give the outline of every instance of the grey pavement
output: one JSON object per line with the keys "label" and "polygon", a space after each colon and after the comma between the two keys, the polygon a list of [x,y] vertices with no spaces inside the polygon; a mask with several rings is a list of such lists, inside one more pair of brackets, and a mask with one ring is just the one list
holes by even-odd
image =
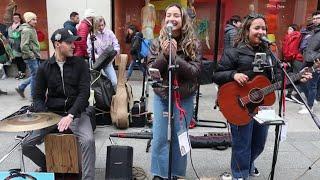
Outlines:
{"label": "grey pavement", "polygon": [[[315,162],[320,156],[320,135],[319,130],[309,115],[301,115],[297,113],[300,107],[300,105],[291,102],[287,102],[287,106],[285,119],[288,121],[287,132],[287,139],[280,144],[275,174],[275,179],[320,179],[320,161]],[[210,149],[192,149],[192,158],[194,167],[201,179],[218,179],[219,175],[224,172],[230,172],[230,161],[231,148],[221,151]],[[101,126],[96,129],[95,133],[97,158],[96,161],[96,179],[104,179],[106,163],[106,152],[107,146],[111,144],[108,138],[110,133],[117,132],[135,132],[143,130],[143,128],[130,128],[126,130],[119,130],[112,126]],[[18,84],[19,81],[12,78],[0,80],[0,89],[7,91],[8,95],[0,95],[0,119],[10,115],[24,105],[30,104],[30,100],[20,98],[14,89]],[[132,146],[134,150],[133,162],[134,166],[143,168],[147,174],[149,179],[151,179],[150,168],[150,152],[146,153],[147,140],[137,139],[113,138],[114,142],[119,145],[125,145]],[[214,84],[201,86],[202,97],[200,97],[199,110],[199,119],[215,120],[226,121],[219,111],[213,109],[216,96],[216,89]],[[256,161],[256,165],[261,173],[261,176],[251,179],[261,180],[268,179],[271,168],[274,140],[274,127],[269,128],[269,134],[266,147],[263,153]],[[14,139],[17,133],[6,133],[0,132],[0,158],[6,154],[9,150],[16,143]],[[19,151],[15,151],[12,155],[5,160],[0,166],[0,171],[6,171],[9,169],[20,167],[19,155]],[[198,127],[189,131],[191,135],[203,135],[208,132],[216,132],[218,131],[227,132],[229,129],[221,129]],[[141,94],[142,85],[142,81],[129,81],[133,88],[134,99],[138,100]],[[196,179],[196,176],[192,168],[190,158],[189,159],[186,179]],[[25,157],[26,171],[33,171],[37,167]],[[152,113],[152,103],[153,93],[150,86],[150,96],[148,100],[148,107]],[[315,113],[320,115],[320,110],[319,105],[315,105]],[[313,168],[302,175],[308,167],[314,163]],[[26,91],[26,96],[30,97],[29,87]],[[39,146],[43,149],[43,145]]]}

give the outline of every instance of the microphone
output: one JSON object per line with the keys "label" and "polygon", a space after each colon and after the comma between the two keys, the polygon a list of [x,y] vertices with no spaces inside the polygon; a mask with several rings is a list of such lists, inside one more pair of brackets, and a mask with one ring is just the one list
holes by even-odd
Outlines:
{"label": "microphone", "polygon": [[274,43],[272,42],[265,36],[260,36],[259,39],[263,42],[269,44],[267,45],[271,45]]}
{"label": "microphone", "polygon": [[166,26],[166,30],[169,36],[171,37],[172,36],[172,32],[173,26],[172,22],[169,21]]}

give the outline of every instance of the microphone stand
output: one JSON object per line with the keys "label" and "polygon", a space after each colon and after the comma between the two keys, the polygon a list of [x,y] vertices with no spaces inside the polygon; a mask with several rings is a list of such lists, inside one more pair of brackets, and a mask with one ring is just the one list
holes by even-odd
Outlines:
{"label": "microphone stand", "polygon": [[168,75],[168,81],[169,79],[168,86],[168,121],[167,134],[167,138],[169,146],[169,152],[168,171],[168,180],[171,180],[172,168],[172,148],[173,150],[172,143],[172,136],[174,128],[174,119],[172,111],[173,111],[173,102],[172,97],[174,89],[173,88],[173,83],[174,71],[175,67],[172,62],[172,31],[170,32],[168,32],[169,42],[169,56]]}
{"label": "microphone stand", "polygon": [[[273,52],[269,50],[271,56],[276,62],[276,66],[277,64],[280,68],[282,72],[281,98],[279,98],[279,110],[278,114],[281,118],[282,104],[282,99],[284,91],[285,83],[284,85],[284,81],[286,77],[288,81],[289,79],[289,83],[293,85],[294,88],[300,97],[302,97],[301,94],[297,87],[289,75],[286,71],[283,64],[282,63],[274,54]],[[276,124],[275,131],[275,139],[273,156],[272,165],[270,175],[271,173],[271,178],[269,179],[273,180],[274,178],[275,167],[276,165],[278,152],[279,148],[280,136],[280,126],[282,126],[282,124]],[[312,112],[310,108],[307,104],[305,100],[302,98],[301,98],[303,101],[303,103],[308,110],[313,120],[319,129],[320,129],[320,122],[318,117]]]}
{"label": "microphone stand", "polygon": [[93,66],[93,62],[94,64],[96,60],[95,59],[95,51],[94,42],[96,39],[95,35],[94,34],[94,20],[91,21],[92,25],[90,32],[90,38],[92,50],[91,48],[91,61],[89,61],[89,66],[91,70]]}

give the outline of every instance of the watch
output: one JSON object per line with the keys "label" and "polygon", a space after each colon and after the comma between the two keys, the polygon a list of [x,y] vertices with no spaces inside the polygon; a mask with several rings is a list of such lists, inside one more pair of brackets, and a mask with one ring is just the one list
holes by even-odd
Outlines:
{"label": "watch", "polygon": [[74,115],[70,114],[67,115],[72,118],[73,119],[74,119]]}

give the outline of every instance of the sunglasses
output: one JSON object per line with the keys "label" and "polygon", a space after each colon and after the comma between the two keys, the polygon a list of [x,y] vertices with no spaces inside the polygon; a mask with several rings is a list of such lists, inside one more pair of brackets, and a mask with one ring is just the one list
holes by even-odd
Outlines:
{"label": "sunglasses", "polygon": [[256,13],[252,13],[248,15],[244,18],[247,20],[252,19],[256,19],[260,18],[265,19],[264,15]]}

